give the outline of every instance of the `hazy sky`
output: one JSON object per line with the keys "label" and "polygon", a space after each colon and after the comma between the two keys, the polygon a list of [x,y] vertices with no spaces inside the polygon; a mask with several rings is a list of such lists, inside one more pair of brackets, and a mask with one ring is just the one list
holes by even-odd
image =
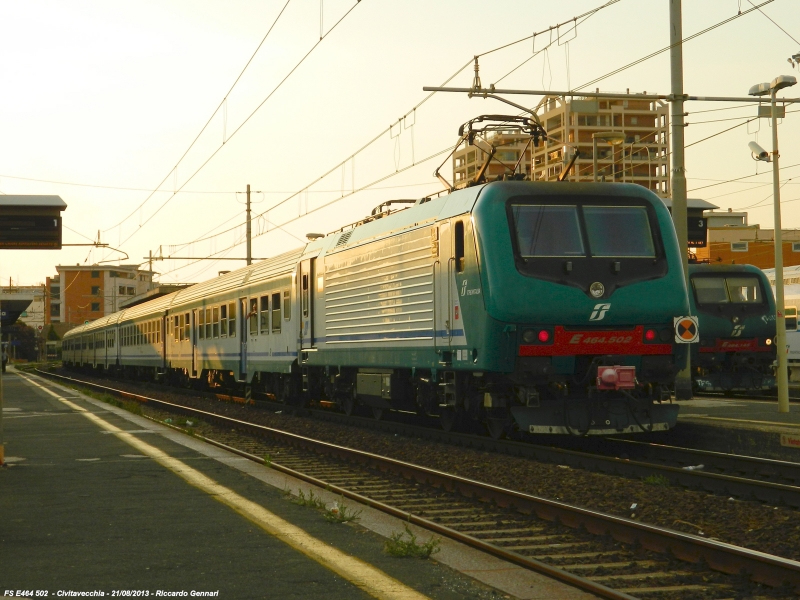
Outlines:
{"label": "hazy sky", "polygon": [[[425,101],[424,85],[465,86],[472,84],[472,57],[541,31],[601,5],[603,0],[544,1],[410,0],[236,0],[28,1],[0,3],[0,191],[7,194],[58,194],[66,201],[64,243],[87,243],[98,238],[129,255],[124,264],[141,263],[150,251],[167,255],[244,257],[244,190],[249,183],[253,191],[253,257],[268,257],[301,245],[307,232],[329,232],[358,219],[387,198],[418,198],[442,188],[432,173],[447,155],[423,161],[454,144],[459,124],[479,114],[516,112],[499,102],[441,93]],[[483,86],[534,89],[576,88],[668,45],[668,0],[621,0],[578,24],[577,34],[566,27],[480,58]],[[690,94],[744,96],[752,85],[785,74],[800,75],[786,60],[800,50],[798,0],[773,0],[761,10],[751,12],[684,44],[685,91]],[[769,149],[772,135],[767,119],[746,124],[686,149],[689,195],[735,210],[750,206],[750,222],[772,227],[771,165],[751,161],[746,143],[754,139]],[[59,251],[0,251],[0,281],[32,286],[55,274],[57,264],[89,264],[126,257],[121,252],[70,246]],[[800,115],[788,114],[780,127],[784,227],[800,229]],[[687,145],[734,126],[757,113],[754,105],[687,103]],[[669,93],[669,54],[665,52],[586,88]],[[753,8],[749,0],[683,0],[684,38]],[[153,263],[163,282],[202,281],[245,262],[169,260]],[[231,87],[274,22],[274,27],[231,92]],[[696,189],[758,172],[763,174],[733,183]],[[540,97],[516,97],[512,100],[534,106]],[[800,85],[784,93],[800,98]],[[531,55],[552,42],[547,52]]]}

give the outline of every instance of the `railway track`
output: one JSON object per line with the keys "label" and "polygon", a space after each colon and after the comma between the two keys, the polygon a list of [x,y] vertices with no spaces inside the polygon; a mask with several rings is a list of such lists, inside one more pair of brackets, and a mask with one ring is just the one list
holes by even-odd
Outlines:
{"label": "railway track", "polygon": [[[482,550],[606,598],[694,598],[755,596],[794,597],[800,590],[800,563],[790,560],[537,497],[407,463],[147,397],[55,375],[59,379],[141,402],[158,409],[188,415],[217,427],[204,437],[210,442],[262,463],[268,455],[271,467]],[[773,587],[765,591],[759,584]]]}
{"label": "railway track", "polygon": [[[800,464],[791,462],[630,440],[610,438],[578,438],[562,441],[560,446],[555,446],[509,440],[494,440],[485,436],[443,431],[435,427],[424,427],[405,419],[381,420],[346,415],[323,408],[317,409],[306,409],[315,419],[346,425],[353,425],[412,438],[418,438],[486,451],[500,453],[612,475],[636,479],[658,477],[671,485],[708,492],[741,500],[750,500],[800,509]],[[246,400],[229,394],[211,394],[225,401],[247,402]],[[288,409],[285,404],[274,402],[272,406],[278,409]]]}

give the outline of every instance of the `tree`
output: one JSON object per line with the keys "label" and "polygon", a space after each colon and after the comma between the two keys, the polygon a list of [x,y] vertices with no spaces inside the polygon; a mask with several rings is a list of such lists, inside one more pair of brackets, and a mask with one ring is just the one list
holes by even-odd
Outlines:
{"label": "tree", "polygon": [[2,336],[5,341],[9,341],[12,346],[9,350],[9,354],[18,358],[33,361],[37,360],[38,356],[38,348],[36,330],[19,321],[8,327],[4,327],[2,331]]}

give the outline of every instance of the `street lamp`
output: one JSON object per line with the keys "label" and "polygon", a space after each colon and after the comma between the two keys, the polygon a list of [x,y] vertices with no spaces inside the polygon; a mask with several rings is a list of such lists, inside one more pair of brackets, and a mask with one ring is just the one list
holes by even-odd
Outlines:
{"label": "street lamp", "polygon": [[[773,167],[774,236],[775,252],[775,289],[777,313],[776,318],[777,378],[778,390],[778,409],[780,413],[789,413],[788,380],[785,317],[782,245],[779,172],[779,155],[778,146],[776,94],[781,89],[795,85],[798,81],[792,76],[778,76],[772,82],[758,84],[750,88],[749,95],[754,96],[763,96],[769,94],[771,98],[772,139],[773,145],[771,160]],[[754,159],[770,162],[770,154],[752,141],[749,145]]]}
{"label": "street lamp", "polygon": [[[592,134],[593,148],[593,181],[598,182],[598,163],[597,159],[598,147],[598,140],[604,141],[612,146],[612,154],[613,152],[613,147],[622,144],[625,140],[624,134],[617,132],[600,132]],[[613,154],[612,156],[612,166],[613,164]]]}

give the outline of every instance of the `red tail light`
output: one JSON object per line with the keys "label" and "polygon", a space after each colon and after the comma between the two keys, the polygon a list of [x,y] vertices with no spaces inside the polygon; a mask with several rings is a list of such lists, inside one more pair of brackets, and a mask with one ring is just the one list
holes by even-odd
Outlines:
{"label": "red tail light", "polygon": [[549,331],[545,330],[540,330],[538,334],[538,338],[539,342],[544,343],[548,342],[550,339],[550,335]]}
{"label": "red tail light", "polygon": [[657,332],[655,330],[651,329],[647,329],[644,336],[646,341],[652,341],[656,340],[657,336]]}

